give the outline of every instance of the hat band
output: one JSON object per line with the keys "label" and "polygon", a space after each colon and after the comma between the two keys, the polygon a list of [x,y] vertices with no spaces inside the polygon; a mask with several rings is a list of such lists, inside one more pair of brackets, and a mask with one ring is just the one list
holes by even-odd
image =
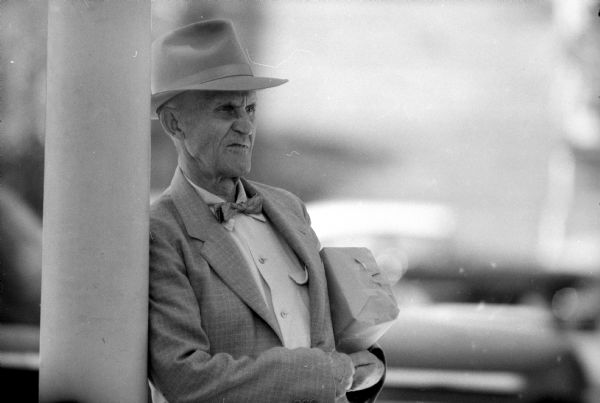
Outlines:
{"label": "hat band", "polygon": [[232,76],[253,76],[253,72],[248,64],[230,64],[202,70],[192,75],[187,76],[174,82],[169,83],[168,88],[154,90],[153,93],[156,93],[166,91],[184,89],[193,89],[195,85],[204,83],[215,80]]}

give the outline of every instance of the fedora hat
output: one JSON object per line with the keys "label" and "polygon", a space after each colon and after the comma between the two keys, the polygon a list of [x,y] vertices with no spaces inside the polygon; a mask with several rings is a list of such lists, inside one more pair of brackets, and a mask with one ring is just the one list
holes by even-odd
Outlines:
{"label": "fedora hat", "polygon": [[217,19],[194,23],[174,30],[156,39],[152,45],[151,100],[151,117],[157,118],[156,112],[159,107],[179,93],[190,90],[235,91],[257,90],[277,86],[289,81],[285,79],[254,76],[250,66],[250,62],[239,41],[231,20]]}

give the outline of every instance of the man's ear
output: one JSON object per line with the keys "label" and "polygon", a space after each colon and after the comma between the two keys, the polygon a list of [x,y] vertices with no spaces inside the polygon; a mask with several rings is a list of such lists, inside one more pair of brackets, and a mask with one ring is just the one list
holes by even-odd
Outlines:
{"label": "man's ear", "polygon": [[161,108],[158,116],[162,127],[170,136],[176,139],[181,139],[186,138],[181,126],[180,114],[178,110],[170,106],[166,105]]}

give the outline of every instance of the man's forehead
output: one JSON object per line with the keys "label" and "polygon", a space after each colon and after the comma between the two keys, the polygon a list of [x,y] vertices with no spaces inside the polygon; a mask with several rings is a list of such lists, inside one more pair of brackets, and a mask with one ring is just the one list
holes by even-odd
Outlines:
{"label": "man's forehead", "polygon": [[256,91],[190,91],[192,94],[192,99],[206,103],[221,103],[248,104],[256,101]]}

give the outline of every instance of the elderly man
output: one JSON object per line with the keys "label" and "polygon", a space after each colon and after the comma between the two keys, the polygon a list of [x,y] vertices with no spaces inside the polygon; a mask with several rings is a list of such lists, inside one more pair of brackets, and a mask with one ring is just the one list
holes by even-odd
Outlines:
{"label": "elderly man", "polygon": [[249,172],[255,136],[256,90],[277,86],[288,80],[254,76],[231,23],[225,20],[212,20],[188,25],[159,38],[153,45],[152,107],[165,131],[173,140],[178,156],[178,166],[170,186],[152,206],[150,230],[149,374],[154,399],[172,402],[296,402],[373,401],[383,382],[384,367],[380,350],[362,351],[348,355],[335,351],[325,275],[319,254],[320,244],[311,228],[304,205],[297,197],[284,190],[249,181],[244,178]]}

